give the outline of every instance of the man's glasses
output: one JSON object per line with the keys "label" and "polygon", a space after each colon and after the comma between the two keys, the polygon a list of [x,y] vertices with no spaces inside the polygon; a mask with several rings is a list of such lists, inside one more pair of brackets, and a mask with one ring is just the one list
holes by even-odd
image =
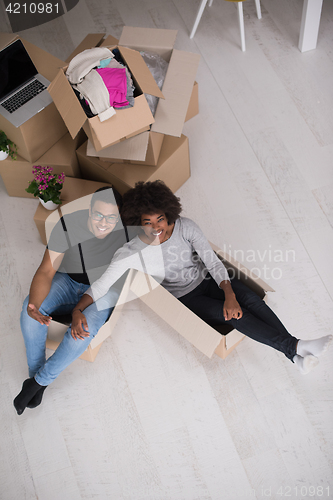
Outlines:
{"label": "man's glasses", "polygon": [[104,219],[107,224],[115,224],[118,222],[119,218],[119,216],[117,215],[109,215],[105,216],[98,212],[93,212],[91,217],[94,221],[98,221],[100,222]]}

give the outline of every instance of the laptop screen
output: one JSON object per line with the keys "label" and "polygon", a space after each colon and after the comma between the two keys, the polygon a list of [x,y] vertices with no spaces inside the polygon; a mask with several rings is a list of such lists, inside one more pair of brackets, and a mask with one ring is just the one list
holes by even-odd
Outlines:
{"label": "laptop screen", "polygon": [[39,73],[38,72],[24,46],[20,40],[16,40],[15,42],[0,51],[0,101],[30,80]]}

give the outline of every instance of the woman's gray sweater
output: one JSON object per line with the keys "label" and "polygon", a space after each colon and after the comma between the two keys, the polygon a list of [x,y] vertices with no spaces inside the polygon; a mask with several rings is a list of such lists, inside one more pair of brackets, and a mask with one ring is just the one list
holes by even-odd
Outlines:
{"label": "woman's gray sweater", "polygon": [[203,280],[208,272],[218,284],[229,278],[226,268],[213,251],[208,241],[196,223],[184,216],[176,220],[171,237],[160,245],[147,245],[137,236],[117,251],[108,268],[105,272],[85,293],[91,296],[95,301],[104,296],[112,285],[129,269],[139,270],[152,276],[173,295],[178,298],[183,296],[196,288]]}

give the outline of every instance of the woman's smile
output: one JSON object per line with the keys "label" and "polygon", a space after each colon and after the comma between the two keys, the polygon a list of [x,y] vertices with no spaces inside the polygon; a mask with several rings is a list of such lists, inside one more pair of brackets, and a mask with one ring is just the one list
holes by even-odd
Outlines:
{"label": "woman's smile", "polygon": [[162,243],[168,239],[171,235],[173,230],[174,224],[169,225],[167,218],[164,213],[160,213],[156,214],[142,214],[141,221],[141,225],[145,235],[146,242],[149,244],[158,244]]}

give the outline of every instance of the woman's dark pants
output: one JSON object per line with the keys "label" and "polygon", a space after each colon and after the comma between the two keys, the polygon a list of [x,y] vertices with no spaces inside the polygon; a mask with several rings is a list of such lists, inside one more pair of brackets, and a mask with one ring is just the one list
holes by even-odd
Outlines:
{"label": "woman's dark pants", "polygon": [[296,353],[296,347],[298,339],[290,335],[284,326],[275,314],[260,297],[242,282],[237,279],[231,279],[232,288],[241,307],[243,312],[242,318],[226,321],[223,314],[224,294],[212,277],[208,274],[204,280],[195,289],[184,296],[180,297],[179,300],[204,321],[213,327],[222,324],[230,325],[245,335],[259,342],[272,347],[282,352],[292,361]]}

